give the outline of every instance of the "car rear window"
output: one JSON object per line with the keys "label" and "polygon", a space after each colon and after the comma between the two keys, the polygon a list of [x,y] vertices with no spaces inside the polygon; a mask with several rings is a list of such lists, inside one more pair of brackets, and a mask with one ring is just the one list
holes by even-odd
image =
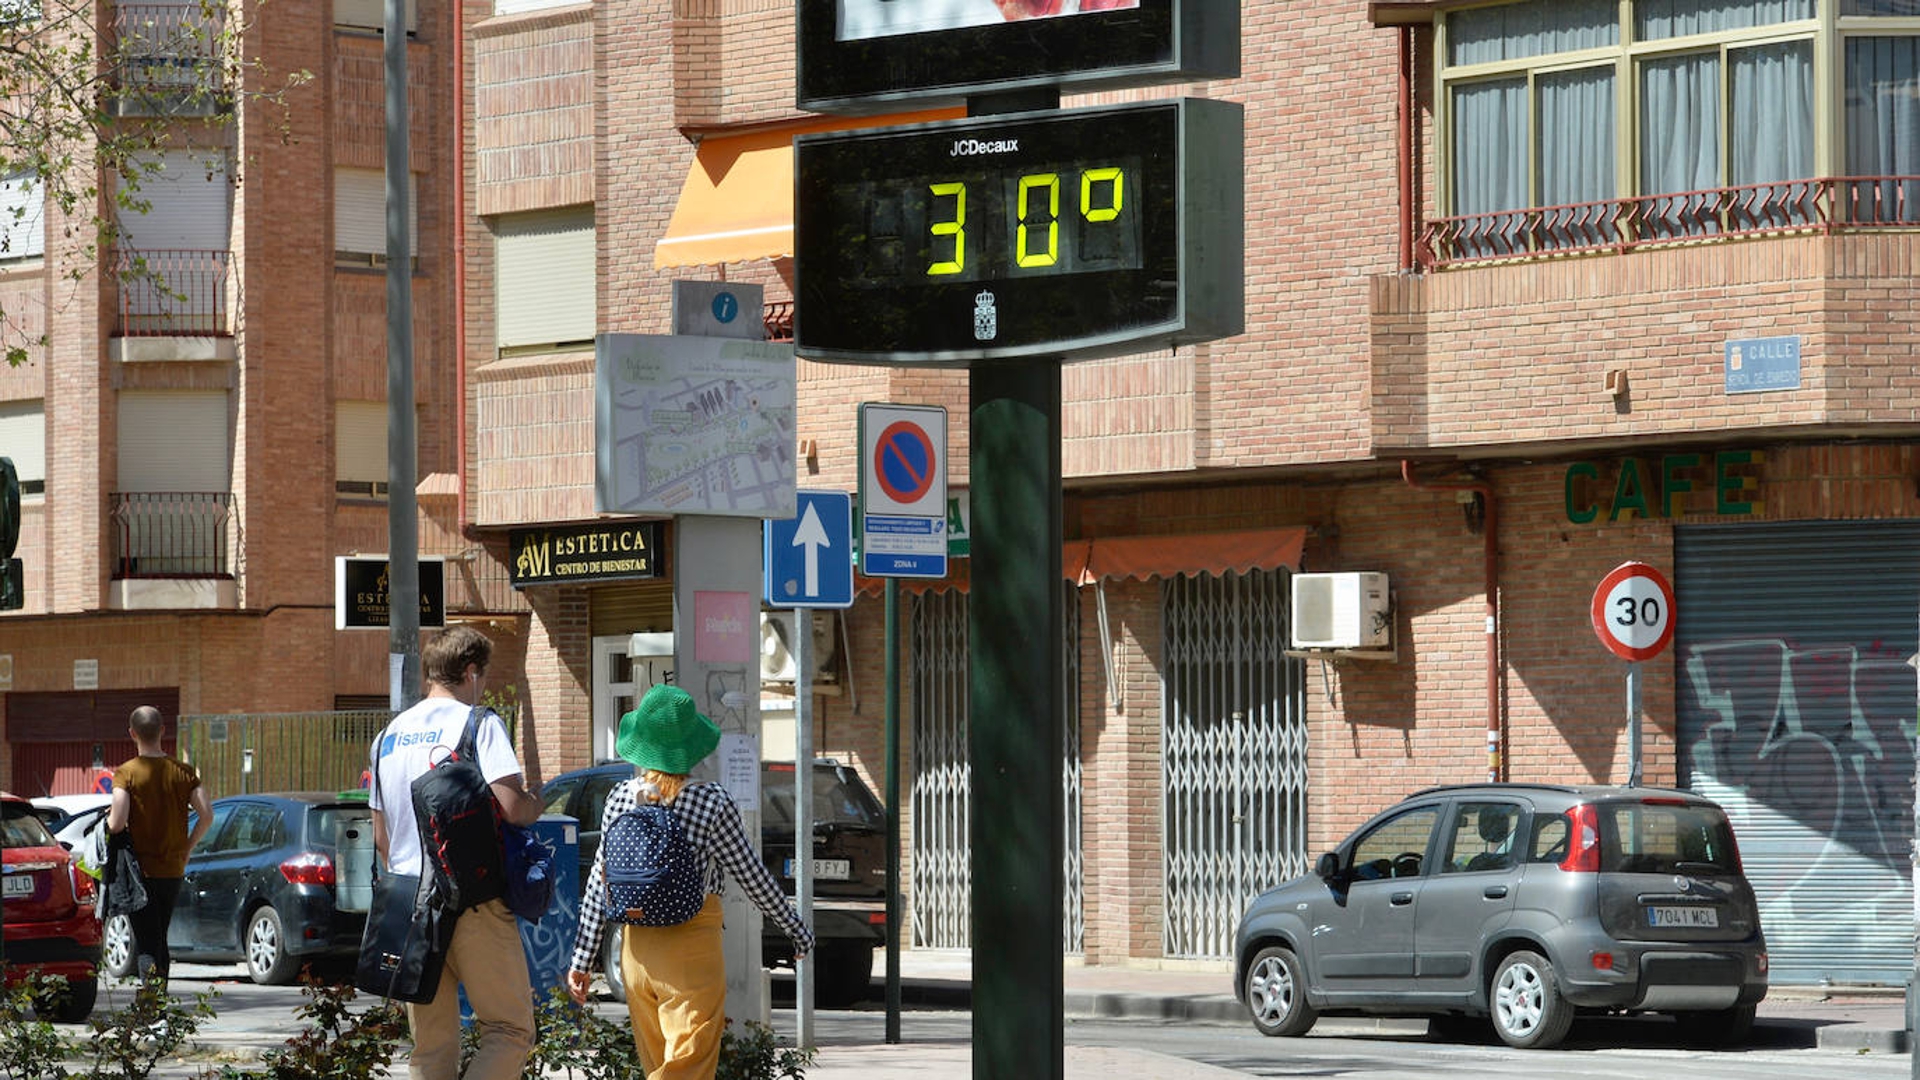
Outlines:
{"label": "car rear window", "polygon": [[1601,871],[1627,873],[1701,872],[1709,868],[1731,874],[1740,871],[1732,830],[1726,816],[1716,807],[1689,803],[1623,802],[1600,804]]}
{"label": "car rear window", "polygon": [[56,841],[29,804],[8,802],[0,805],[0,847],[13,848],[55,846]]}
{"label": "car rear window", "polygon": [[[836,769],[820,768],[815,771],[813,779],[813,825],[850,826],[880,830],[885,828],[885,815],[877,800],[856,775],[846,776]],[[793,829],[794,799],[793,774],[790,766],[786,768],[769,768],[763,772],[763,827]]]}
{"label": "car rear window", "polygon": [[349,806],[315,806],[309,810],[308,833],[313,842],[331,846],[337,845],[343,829],[350,827],[371,827],[371,810],[363,805]]}

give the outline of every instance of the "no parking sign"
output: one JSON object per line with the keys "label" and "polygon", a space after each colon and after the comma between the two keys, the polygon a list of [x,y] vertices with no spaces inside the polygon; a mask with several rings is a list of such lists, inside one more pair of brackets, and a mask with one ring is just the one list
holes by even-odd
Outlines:
{"label": "no parking sign", "polygon": [[940,407],[863,403],[859,412],[861,471],[859,489],[862,539],[861,572],[869,576],[940,578],[946,575],[947,546],[946,411]]}

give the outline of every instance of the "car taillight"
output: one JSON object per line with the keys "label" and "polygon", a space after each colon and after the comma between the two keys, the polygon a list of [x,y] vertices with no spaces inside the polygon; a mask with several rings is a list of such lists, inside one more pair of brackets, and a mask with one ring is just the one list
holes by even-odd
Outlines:
{"label": "car taillight", "polygon": [[1598,812],[1596,807],[1590,804],[1581,804],[1565,812],[1570,828],[1568,855],[1557,865],[1561,870],[1571,872],[1598,872],[1600,868],[1600,849],[1598,831]]}
{"label": "car taillight", "polygon": [[333,861],[324,854],[307,852],[284,861],[279,865],[279,870],[289,883],[300,885],[317,885],[332,887],[336,881]]}
{"label": "car taillight", "polygon": [[76,903],[82,906],[89,906],[95,902],[97,895],[97,884],[94,878],[69,864],[69,871],[73,884],[73,893]]}
{"label": "car taillight", "polygon": [[885,911],[877,911],[875,912],[869,912],[867,916],[867,921],[870,925],[882,927],[886,925],[887,917]]}

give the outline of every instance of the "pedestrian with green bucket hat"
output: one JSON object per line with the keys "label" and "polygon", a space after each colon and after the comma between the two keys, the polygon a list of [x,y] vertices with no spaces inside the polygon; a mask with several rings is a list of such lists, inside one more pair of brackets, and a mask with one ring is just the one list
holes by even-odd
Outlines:
{"label": "pedestrian with green bucket hat", "polygon": [[583,890],[579,923],[566,979],[573,1000],[585,1003],[606,919],[625,915],[621,967],[635,1042],[648,1080],[710,1080],[715,1074],[725,1019],[726,972],[723,952],[721,898],[728,876],[739,883],[757,907],[789,936],[797,958],[812,950],[814,938],[755,852],[731,797],[720,783],[690,780],[688,774],[717,747],[722,733],[684,690],[667,684],[651,688],[634,710],[622,716],[616,748],[621,758],[637,767],[635,776],[617,786],[606,800],[602,823],[603,836],[610,836],[618,819],[643,804],[665,806],[678,822],[704,881],[704,892],[690,918],[667,925],[642,925],[634,912],[610,912],[608,886],[609,844],[603,840]]}

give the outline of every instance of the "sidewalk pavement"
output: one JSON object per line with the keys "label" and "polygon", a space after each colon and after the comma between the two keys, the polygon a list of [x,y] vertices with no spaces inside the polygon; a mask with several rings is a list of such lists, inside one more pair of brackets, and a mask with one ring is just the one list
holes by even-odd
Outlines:
{"label": "sidewalk pavement", "polygon": [[[1223,1025],[1253,1031],[1244,1008],[1232,995],[1230,967],[1222,962],[1163,961],[1158,965],[1088,965],[1070,959],[1063,969],[1063,1015],[1068,1019],[1133,1019]],[[1907,1053],[1904,992],[1775,986],[1758,1010],[1753,1045],[1771,1048],[1813,1048],[1840,1052]],[[965,1038],[885,1044],[876,1037],[864,1042],[822,1042],[807,1080],[968,1080],[971,1076],[971,1047]],[[900,953],[902,1013],[969,1009],[971,1002],[971,956],[965,951],[910,950]],[[1239,1073],[1143,1050],[1069,1045],[1064,1048],[1066,1074],[1091,1080],[1228,1080]],[[1323,1017],[1312,1031],[1315,1036],[1362,1035],[1420,1036],[1426,1030],[1424,1020]],[[286,1038],[276,1031],[205,1031],[193,1040],[203,1052],[249,1059]],[[875,957],[874,992],[864,1011],[880,1010],[886,972],[884,954]],[[790,975],[787,987],[775,991],[774,1000],[791,1002]],[[396,1076],[404,1075],[404,1056],[397,1064]]]}

